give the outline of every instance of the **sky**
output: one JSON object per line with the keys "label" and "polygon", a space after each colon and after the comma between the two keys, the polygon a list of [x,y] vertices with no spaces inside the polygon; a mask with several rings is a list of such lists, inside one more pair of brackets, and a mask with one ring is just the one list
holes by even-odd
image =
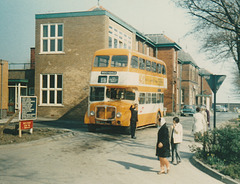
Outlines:
{"label": "sky", "polygon": [[[221,75],[228,75],[217,93],[217,102],[240,102],[240,92],[234,91],[232,83],[232,71],[236,68],[233,62],[229,61],[222,64],[214,64],[208,60],[204,54],[199,52],[200,48],[200,44],[197,39],[192,36],[186,36],[187,33],[192,30],[191,17],[183,10],[175,6],[171,0],[100,0],[99,4],[141,32],[145,34],[163,33],[180,45],[183,49],[191,55],[199,67],[206,69],[214,74]],[[30,48],[35,46],[35,15],[39,14],[69,12],[86,11],[94,6],[98,5],[98,0],[0,0],[0,59],[6,60],[10,63],[26,63],[30,62]]]}

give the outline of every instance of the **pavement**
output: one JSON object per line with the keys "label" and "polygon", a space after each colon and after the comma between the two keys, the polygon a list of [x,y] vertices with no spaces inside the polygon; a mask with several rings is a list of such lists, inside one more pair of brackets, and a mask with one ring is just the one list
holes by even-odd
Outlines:
{"label": "pavement", "polygon": [[[80,128],[82,129],[86,129],[87,131],[87,127],[84,123],[77,121],[67,120],[63,120],[59,119],[59,120],[44,118],[38,118],[38,119],[34,121],[34,127],[46,127],[51,128],[66,129],[71,130],[73,131],[68,134],[74,135],[74,131]],[[222,174],[211,168],[206,165],[199,160],[195,158],[194,154],[190,154],[188,155],[190,163],[202,171],[221,182],[229,184],[239,184],[240,182]],[[183,141],[181,148],[181,152],[188,153],[189,151],[189,142],[184,143]],[[167,122],[171,122],[173,117],[169,116],[165,117],[165,118]],[[12,125],[18,123],[18,119],[16,118],[11,122]],[[186,162],[182,162],[181,165],[182,168],[189,166],[187,164],[185,167]],[[6,119],[2,119],[1,121],[0,119],[0,124],[4,123],[8,120]],[[7,145],[4,145],[5,149],[7,149]],[[189,140],[189,134],[188,136],[187,134],[188,138]],[[57,139],[57,135],[55,138]],[[63,138],[61,135],[61,139]],[[68,135],[65,136],[68,137]],[[53,138],[48,138],[51,139]],[[8,145],[11,146],[13,145]],[[200,146],[202,145],[197,145]]]}

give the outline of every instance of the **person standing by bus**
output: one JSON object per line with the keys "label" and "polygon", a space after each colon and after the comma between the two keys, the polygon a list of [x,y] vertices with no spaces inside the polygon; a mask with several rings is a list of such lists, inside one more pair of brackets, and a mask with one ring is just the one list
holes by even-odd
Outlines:
{"label": "person standing by bus", "polygon": [[156,149],[156,156],[158,156],[160,161],[160,172],[157,173],[160,174],[166,173],[165,170],[165,166],[167,169],[167,173],[169,173],[170,169],[170,165],[168,160],[167,157],[170,157],[170,150],[169,137],[169,133],[168,128],[166,124],[166,122],[164,118],[159,118],[158,124],[159,124],[158,136],[157,140]]}
{"label": "person standing by bus", "polygon": [[174,117],[173,120],[173,124],[170,129],[170,138],[172,154],[172,163],[174,163],[176,157],[176,162],[178,165],[181,161],[180,153],[179,150],[181,141],[182,143],[183,133],[183,129],[178,117]]}
{"label": "person standing by bus", "polygon": [[131,114],[130,124],[131,138],[136,139],[135,133],[136,129],[136,125],[138,121],[138,115],[137,104],[136,102],[133,106],[132,104],[130,108]]}

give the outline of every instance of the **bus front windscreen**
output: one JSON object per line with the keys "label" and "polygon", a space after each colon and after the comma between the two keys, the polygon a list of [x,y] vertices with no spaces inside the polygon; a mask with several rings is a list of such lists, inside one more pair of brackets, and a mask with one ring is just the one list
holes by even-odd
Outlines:
{"label": "bus front windscreen", "polygon": [[90,101],[103,101],[104,99],[104,87],[91,87],[90,90]]}

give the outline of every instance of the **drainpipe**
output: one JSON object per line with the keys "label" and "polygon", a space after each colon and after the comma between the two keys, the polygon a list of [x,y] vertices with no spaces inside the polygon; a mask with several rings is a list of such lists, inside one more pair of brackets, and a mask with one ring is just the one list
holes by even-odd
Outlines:
{"label": "drainpipe", "polygon": [[181,115],[181,97],[182,99],[181,93],[181,89],[182,75],[182,64],[180,61],[180,72],[179,76],[180,74],[179,79],[179,115]]}

